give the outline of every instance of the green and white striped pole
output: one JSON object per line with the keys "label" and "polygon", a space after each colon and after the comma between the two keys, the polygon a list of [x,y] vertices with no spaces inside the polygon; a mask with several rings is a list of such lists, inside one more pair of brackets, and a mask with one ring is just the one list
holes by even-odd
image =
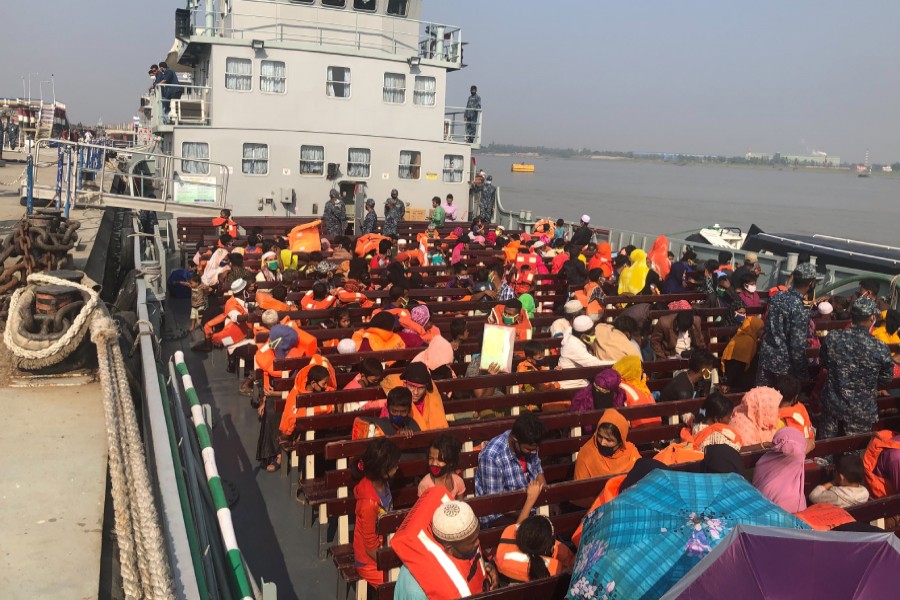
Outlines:
{"label": "green and white striped pole", "polygon": [[183,386],[190,403],[192,420],[195,426],[209,488],[215,507],[222,539],[226,549],[234,585],[244,600],[252,600],[253,596],[234,531],[230,510],[227,504],[218,471],[209,431],[204,419],[203,410],[185,362],[183,353],[179,351],[174,354],[175,366],[182,379]]}

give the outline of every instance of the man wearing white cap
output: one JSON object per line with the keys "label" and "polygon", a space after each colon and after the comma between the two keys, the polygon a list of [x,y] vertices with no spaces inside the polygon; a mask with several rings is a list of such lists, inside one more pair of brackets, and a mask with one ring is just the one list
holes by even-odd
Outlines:
{"label": "man wearing white cap", "polygon": [[582,215],[580,223],[578,227],[574,229],[571,240],[572,245],[576,247],[579,250],[590,243],[593,237],[593,232],[589,227],[589,225],[591,218],[588,214]]}
{"label": "man wearing white cap", "polygon": [[[479,540],[480,524],[472,509],[466,502],[447,500],[440,488],[432,488],[420,500],[411,512],[412,519],[405,520],[400,529],[411,529],[404,540],[399,530],[394,539],[401,538],[401,546],[395,546],[395,541],[390,542],[405,564],[400,571],[394,593],[394,600],[446,600],[465,597],[497,588],[498,580],[496,568],[483,560]],[[412,513],[418,509],[424,513],[434,505],[438,504],[431,517],[430,527],[421,527]]]}
{"label": "man wearing white cap", "polygon": [[563,333],[564,338],[568,336],[572,330],[572,323],[575,318],[586,313],[584,306],[577,300],[573,299],[566,302],[563,308],[563,317],[554,321],[551,325],[551,331],[554,332],[554,337],[559,333]]}
{"label": "man wearing white cap", "polygon": [[[593,354],[591,350],[596,339],[594,332],[595,324],[593,320],[586,315],[582,314],[573,320],[572,331],[570,335],[564,337],[558,365],[560,369],[567,369],[583,367],[597,367],[611,363],[602,361]],[[560,381],[560,387],[565,388],[582,388],[588,385],[588,381],[584,379]]]}

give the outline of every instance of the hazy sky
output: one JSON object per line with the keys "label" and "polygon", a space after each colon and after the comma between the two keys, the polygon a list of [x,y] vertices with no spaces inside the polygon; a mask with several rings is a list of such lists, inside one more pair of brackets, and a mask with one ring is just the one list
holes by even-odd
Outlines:
{"label": "hazy sky", "polygon": [[[760,1],[749,3],[701,1],[495,0],[426,0],[423,17],[463,27],[467,68],[450,76],[450,102],[461,104],[471,83],[479,85],[485,111],[485,140],[512,143],[604,149],[739,154],[752,150],[800,154],[818,150],[860,161],[869,147],[873,163],[899,161],[900,46],[897,42],[900,2],[893,0],[854,2],[823,0]],[[32,73],[32,95],[38,95],[38,82],[55,73],[57,97],[68,104],[71,118],[94,123],[101,114],[105,122],[129,120],[145,87],[147,65],[163,58],[173,39],[174,9],[185,4],[184,0],[3,0],[0,16],[0,97],[22,95],[22,77]],[[38,6],[42,15],[37,30],[32,26]],[[33,44],[36,36],[53,42]]]}

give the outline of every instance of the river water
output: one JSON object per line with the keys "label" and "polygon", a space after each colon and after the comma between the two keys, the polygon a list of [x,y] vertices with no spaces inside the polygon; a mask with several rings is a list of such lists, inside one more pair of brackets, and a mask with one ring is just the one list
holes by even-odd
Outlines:
{"label": "river water", "polygon": [[478,167],[493,175],[495,185],[500,185],[502,205],[511,210],[532,209],[533,218],[544,216],[576,221],[584,212],[592,216],[591,225],[649,233],[674,234],[716,223],[740,228],[745,231],[754,223],[767,233],[820,233],[889,245],[900,245],[897,234],[900,217],[900,174],[880,174],[861,179],[849,171],[825,171],[695,165],[678,166],[673,164],[625,160],[526,159],[536,165],[535,174],[514,174],[510,172],[511,164],[519,159],[501,156],[477,156]]}

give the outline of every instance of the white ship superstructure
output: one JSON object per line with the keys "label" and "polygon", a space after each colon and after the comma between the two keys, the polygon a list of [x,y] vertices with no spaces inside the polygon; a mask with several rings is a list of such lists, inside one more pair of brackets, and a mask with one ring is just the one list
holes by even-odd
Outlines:
{"label": "white ship superstructure", "polygon": [[[194,1],[176,14],[176,50],[180,68],[190,67],[181,98],[171,101],[166,113],[160,86],[144,99],[141,118],[144,126],[161,139],[162,150],[170,155],[203,159],[229,166],[227,203],[237,215],[282,216],[319,214],[331,188],[339,190],[351,213],[361,219],[364,198],[374,198],[380,215],[384,201],[395,187],[410,207],[429,207],[433,196],[466,198],[471,177],[471,149],[479,147],[483,120],[480,110],[466,122],[465,96],[454,100],[458,107],[448,106],[447,73],[463,68],[463,46],[460,28],[420,21],[422,0],[268,0]],[[202,161],[182,160],[177,175],[202,178],[210,166]]]}

